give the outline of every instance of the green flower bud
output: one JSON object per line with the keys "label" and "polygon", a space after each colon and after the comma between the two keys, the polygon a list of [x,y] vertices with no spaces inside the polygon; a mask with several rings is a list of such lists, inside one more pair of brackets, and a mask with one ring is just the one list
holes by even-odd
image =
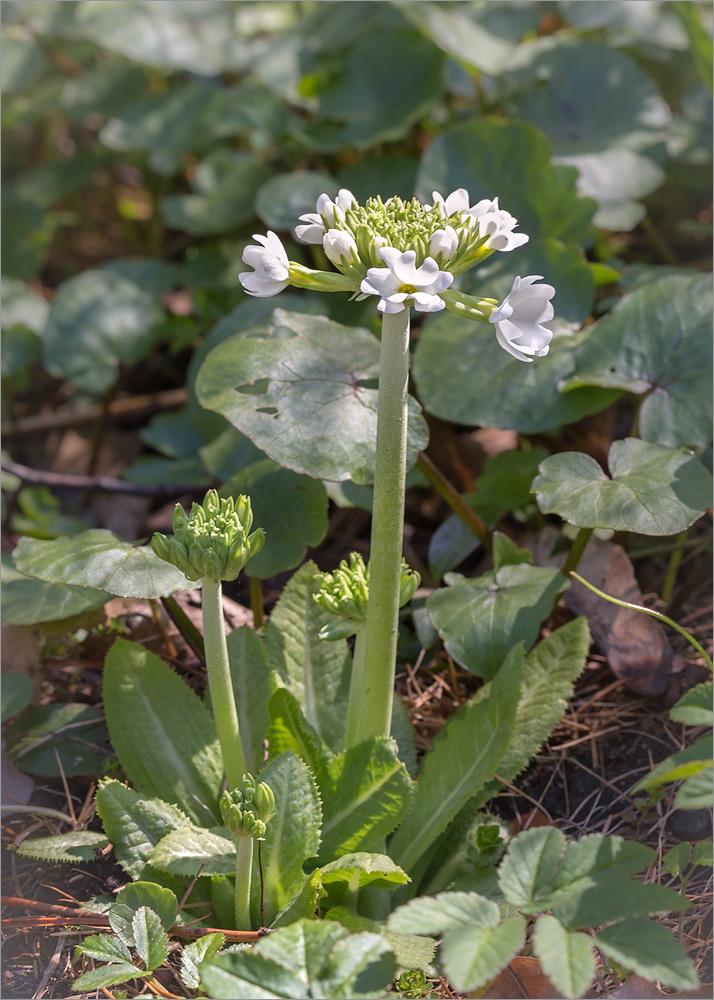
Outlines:
{"label": "green flower bud", "polygon": [[274,814],[275,801],[274,794],[270,786],[262,782],[256,785],[255,780],[250,774],[244,774],[240,787],[231,791],[225,790],[219,803],[224,824],[234,838],[250,837],[254,839],[264,838],[267,824]]}

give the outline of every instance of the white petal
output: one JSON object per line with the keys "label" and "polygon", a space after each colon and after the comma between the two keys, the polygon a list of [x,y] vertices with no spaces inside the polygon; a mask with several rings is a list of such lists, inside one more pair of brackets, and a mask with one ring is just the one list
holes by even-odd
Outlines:
{"label": "white petal", "polygon": [[[408,284],[417,286],[421,283],[419,273],[419,269],[415,267],[416,257],[416,252],[412,250],[408,250],[401,254],[399,258],[395,260],[391,267],[395,275],[402,284]],[[381,253],[384,259],[384,250]]]}
{"label": "white petal", "polygon": [[532,362],[532,358],[530,358],[511,346],[511,345],[503,335],[499,326],[496,326],[496,337],[499,344],[504,350],[518,360],[526,362]]}
{"label": "white petal", "polygon": [[287,286],[287,282],[280,282],[267,279],[261,279],[259,275],[255,272],[243,272],[238,275],[240,283],[248,294],[258,297],[268,297],[279,293]]}
{"label": "white petal", "polygon": [[430,313],[440,311],[445,308],[445,302],[437,295],[431,295],[424,292],[416,292],[411,296],[414,307],[417,311]]}

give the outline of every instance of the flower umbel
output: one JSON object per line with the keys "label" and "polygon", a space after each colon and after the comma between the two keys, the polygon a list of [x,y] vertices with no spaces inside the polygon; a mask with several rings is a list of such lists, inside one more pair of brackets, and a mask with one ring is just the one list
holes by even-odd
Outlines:
{"label": "flower umbel", "polygon": [[152,550],[162,559],[178,567],[189,580],[210,579],[215,582],[234,580],[250,558],[262,548],[266,535],[261,527],[249,535],[253,519],[249,497],[241,495],[236,498],[221,499],[215,490],[208,490],[202,505],[194,503],[188,516],[180,504],[176,505],[173,517],[174,536],[169,537],[157,532],[151,539]]}
{"label": "flower umbel", "polygon": [[232,791],[224,791],[219,803],[224,824],[235,840],[247,837],[254,839],[263,839],[267,824],[275,813],[275,797],[272,789],[266,782],[256,783],[252,775],[244,773],[240,786]]}
{"label": "flower umbel", "polygon": [[553,334],[541,324],[553,320],[554,312],[551,300],[555,294],[555,288],[549,284],[535,285],[536,281],[541,280],[542,276],[532,275],[524,277],[516,277],[510,291],[506,297],[491,313],[489,320],[495,327],[497,340],[501,347],[514,357],[522,361],[531,362],[534,357],[542,357],[547,354]]}
{"label": "flower umbel", "polygon": [[416,253],[413,249],[402,253],[392,247],[382,247],[378,253],[388,267],[370,268],[360,286],[362,293],[379,295],[378,312],[394,313],[401,312],[409,302],[420,312],[438,312],[446,306],[438,294],[453,283],[453,274],[441,270],[434,258],[428,257],[420,267],[416,267]]}

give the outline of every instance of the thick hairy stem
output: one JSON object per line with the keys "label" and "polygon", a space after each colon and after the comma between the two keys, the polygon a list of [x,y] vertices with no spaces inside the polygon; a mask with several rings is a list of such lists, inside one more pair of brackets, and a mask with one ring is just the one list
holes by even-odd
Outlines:
{"label": "thick hairy stem", "polygon": [[237,854],[235,888],[235,908],[236,930],[251,930],[250,904],[253,851],[253,839],[249,837],[240,837],[237,842]]}
{"label": "thick hairy stem", "polygon": [[366,645],[365,630],[362,626],[356,634],[351,676],[345,739],[346,748],[353,746],[359,741],[360,721],[363,710],[362,704],[364,681],[364,657]]}
{"label": "thick hairy stem", "polygon": [[375,477],[371,535],[369,596],[365,632],[364,666],[361,691],[351,691],[350,700],[360,699],[354,710],[358,717],[349,746],[373,736],[386,736],[390,733],[395,670],[403,533],[406,462],[408,380],[409,366],[409,308],[400,313],[383,315],[380,363]]}
{"label": "thick hairy stem", "polygon": [[210,695],[229,789],[237,788],[247,770],[240,734],[238,718],[233,691],[224,625],[221,584],[204,577],[202,584],[202,604],[205,654]]}

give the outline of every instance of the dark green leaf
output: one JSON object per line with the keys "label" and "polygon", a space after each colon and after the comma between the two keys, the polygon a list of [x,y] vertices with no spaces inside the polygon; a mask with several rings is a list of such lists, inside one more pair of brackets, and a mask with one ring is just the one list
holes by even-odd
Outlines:
{"label": "dark green leaf", "polygon": [[266,734],[270,756],[274,758],[290,750],[306,763],[315,777],[319,785],[326,780],[328,767],[333,756],[329,749],[305,718],[295,697],[286,688],[280,688],[273,693],[268,705],[269,724]]}
{"label": "dark green leaf", "polygon": [[463,993],[480,989],[496,977],[499,972],[507,966],[523,947],[526,929],[526,919],[521,916],[514,916],[491,928],[481,928],[469,926],[451,929],[445,935],[441,950],[441,960],[453,988]]}
{"label": "dark green leaf", "polygon": [[442,4],[434,2],[400,3],[400,8],[407,18],[418,27],[451,58],[483,73],[495,75],[511,63],[514,46],[489,31],[473,17],[474,7],[444,8]]}
{"label": "dark green leaf", "polygon": [[275,683],[268,663],[264,643],[252,627],[246,625],[231,631],[227,638],[227,644],[233,690],[237,709],[241,736],[248,772],[256,775],[263,765],[264,745],[269,720],[268,713],[268,703],[275,687]]}
{"label": "dark green leaf", "polygon": [[106,744],[108,736],[101,712],[95,707],[81,703],[68,702],[47,704],[29,709],[8,726],[4,731],[8,752],[23,771],[29,774],[50,777],[70,776],[101,773],[110,754]]}
{"label": "dark green leaf", "polygon": [[594,939],[594,943],[610,958],[650,980],[657,980],[664,985],[671,986],[681,990],[696,989],[699,984],[699,979],[682,945],[674,939],[670,931],[654,922],[640,917],[622,921],[600,931]]}
{"label": "dark green leaf", "polygon": [[[170,890],[152,882],[146,881],[138,881],[126,885],[117,896],[117,902],[129,907],[136,913],[143,909],[149,909],[159,921],[159,927],[163,927],[167,931],[173,927],[176,921],[178,909],[178,902],[174,893]],[[150,968],[162,963],[163,958],[152,966],[142,954],[142,958]],[[136,926],[134,926],[134,936],[137,941]],[[153,931],[148,937],[154,937]]]}
{"label": "dark green leaf", "polygon": [[27,626],[64,620],[98,608],[110,600],[112,595],[104,591],[78,586],[64,585],[21,576],[2,585],[2,621],[10,624]]}
{"label": "dark green leaf", "polygon": [[145,971],[132,964],[125,963],[123,964],[112,964],[86,972],[73,982],[73,987],[78,990],[90,992],[111,986],[120,984],[132,979],[143,976]]}
{"label": "dark green leaf", "polygon": [[119,963],[131,963],[131,953],[121,940],[113,935],[102,934],[88,936],[84,941],[77,945],[76,952],[101,961]]}
{"label": "dark green leaf", "polygon": [[255,212],[268,229],[279,231],[292,231],[298,223],[300,215],[314,212],[318,197],[324,192],[332,198],[336,196],[339,185],[333,178],[325,174],[300,170],[276,176],[266,181],[258,190],[255,200]]}
{"label": "dark green leaf", "polygon": [[[4,674],[2,682],[2,710],[1,715],[3,723],[23,710],[31,701],[33,694],[33,681],[27,674],[10,672]],[[4,601],[4,587],[3,589],[3,603]]]}
{"label": "dark green leaf", "polygon": [[711,681],[699,684],[685,693],[670,710],[670,717],[673,721],[684,723],[691,726],[698,725],[712,725],[713,699],[713,686]]}
{"label": "dark green leaf", "polygon": [[566,850],[566,839],[560,831],[552,827],[541,827],[524,831],[511,841],[506,856],[499,869],[499,884],[504,895],[509,902],[525,912],[540,910],[539,899],[551,892]]}
{"label": "dark green leaf", "polygon": [[553,916],[543,915],[536,921],[533,944],[536,957],[540,959],[544,971],[558,991],[565,997],[575,1000],[583,995],[591,984],[595,976],[596,966],[593,951],[592,939],[586,934],[569,931]]}
{"label": "dark green leaf", "polygon": [[418,160],[410,156],[395,154],[388,154],[377,156],[370,154],[368,158],[346,165],[338,175],[340,185],[350,190],[361,204],[371,197],[381,196],[385,202],[390,197],[397,196],[407,200],[413,196],[419,164]]}

